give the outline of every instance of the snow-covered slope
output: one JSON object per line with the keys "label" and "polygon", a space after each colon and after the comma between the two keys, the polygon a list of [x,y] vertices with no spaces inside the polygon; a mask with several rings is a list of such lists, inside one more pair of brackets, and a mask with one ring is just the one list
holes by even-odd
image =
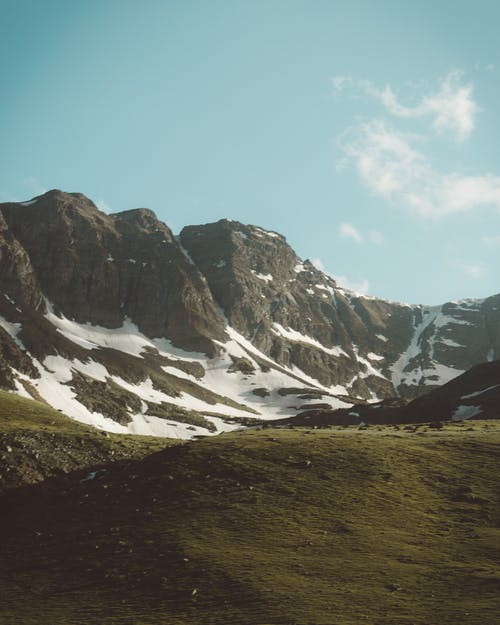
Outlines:
{"label": "snow-covered slope", "polygon": [[185,228],[178,238],[146,208],[110,215],[102,214],[86,196],[52,191],[29,202],[0,204],[0,387],[43,400],[78,420],[107,430],[185,438],[237,428],[251,421],[286,417],[318,404],[337,409],[361,401],[373,401],[397,395],[410,399],[455,377],[476,364],[500,357],[500,297],[448,303],[437,307],[400,304],[354,294],[338,287],[332,278],[297,256],[280,234],[228,220]]}
{"label": "snow-covered slope", "polygon": [[[327,388],[301,373],[276,364],[231,327],[226,328],[230,340],[219,343],[219,354],[209,359],[205,354],[185,351],[175,347],[166,339],[151,339],[142,334],[135,324],[127,319],[121,328],[109,329],[87,323],[83,324],[55,315],[50,304],[45,318],[66,341],[65,352],[75,347],[75,357],[58,354],[32,360],[38,375],[32,376],[16,371],[15,385],[18,393],[24,396],[38,396],[57,409],[82,422],[109,431],[181,438],[232,430],[253,419],[273,419],[292,413],[298,407],[297,393],[285,394],[284,389],[299,389],[326,396],[331,407],[342,407],[350,404],[336,397],[333,392],[346,394],[344,388]],[[23,345],[18,337],[19,327],[0,318],[0,324],[23,350]],[[106,405],[109,384],[115,392],[121,395],[118,415],[115,407]],[[133,359],[135,368],[142,361],[143,369],[137,377],[127,368]],[[157,411],[166,413],[162,416],[154,416]],[[170,410],[171,418],[165,415]]]}

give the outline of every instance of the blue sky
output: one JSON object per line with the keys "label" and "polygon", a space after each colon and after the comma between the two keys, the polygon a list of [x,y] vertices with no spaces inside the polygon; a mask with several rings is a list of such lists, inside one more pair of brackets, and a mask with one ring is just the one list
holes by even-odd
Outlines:
{"label": "blue sky", "polygon": [[226,1],[0,0],[0,201],[25,200],[51,188],[83,192],[109,212],[144,206],[151,208],[177,232],[183,226],[227,217],[282,232],[301,257],[312,259],[343,283],[376,296],[415,303],[439,303],[451,299],[486,296],[500,291],[497,269],[500,257],[500,45],[497,31],[500,20],[500,4],[494,0],[347,1],[281,0]]}

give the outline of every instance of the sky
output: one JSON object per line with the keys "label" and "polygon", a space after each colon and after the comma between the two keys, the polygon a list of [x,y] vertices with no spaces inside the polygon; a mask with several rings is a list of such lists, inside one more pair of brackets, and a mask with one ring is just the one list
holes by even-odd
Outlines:
{"label": "sky", "polygon": [[431,304],[463,298],[481,298],[499,292],[500,241],[500,3],[495,0],[327,0],[198,0],[0,0],[0,201],[24,201],[53,188],[86,194],[106,213],[148,206],[177,233],[186,225],[211,222],[225,217],[281,232],[301,257],[310,259],[348,288],[396,301]]}

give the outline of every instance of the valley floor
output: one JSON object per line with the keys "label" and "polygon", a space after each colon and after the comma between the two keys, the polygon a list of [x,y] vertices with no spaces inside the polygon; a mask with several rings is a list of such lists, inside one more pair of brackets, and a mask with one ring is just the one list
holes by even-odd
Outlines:
{"label": "valley floor", "polygon": [[422,426],[413,431],[391,427],[328,429],[265,429],[225,434],[156,451],[147,457],[102,465],[96,474],[87,469],[53,477],[34,485],[12,489],[1,497],[0,621],[1,625],[395,625],[494,625],[500,621],[500,426],[498,421],[448,424],[440,432]]}

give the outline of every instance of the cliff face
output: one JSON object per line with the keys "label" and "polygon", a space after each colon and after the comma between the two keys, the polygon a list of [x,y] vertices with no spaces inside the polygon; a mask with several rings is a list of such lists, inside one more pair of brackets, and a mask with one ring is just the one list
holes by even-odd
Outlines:
{"label": "cliff face", "polygon": [[285,416],[310,400],[320,398],[333,406],[348,402],[398,396],[412,398],[451,379],[476,364],[497,359],[500,352],[500,294],[486,299],[447,303],[440,307],[411,306],[356,295],[338,287],[333,279],[296,255],[281,234],[227,220],[184,228],[179,238],[148,209],[138,209],[107,216],[82,194],[51,191],[29,202],[0,204],[0,386],[43,399],[78,419],[109,429],[184,436],[230,428],[249,418]]}
{"label": "cliff face", "polygon": [[186,227],[181,233],[181,241],[206,278],[214,297],[225,312],[229,322],[257,347],[282,365],[295,366],[327,386],[339,385],[347,388],[350,394],[368,398],[374,393],[380,396],[400,394],[406,397],[415,397],[429,387],[441,384],[476,364],[495,359],[500,352],[500,295],[486,299],[447,303],[436,307],[405,305],[374,298],[355,295],[337,287],[334,280],[307,261],[302,262],[279,234],[224,220],[213,224]]}
{"label": "cliff face", "polygon": [[213,353],[212,339],[224,339],[224,323],[211,297],[203,277],[184,255],[168,227],[157,219],[153,212],[146,209],[138,209],[109,216],[99,211],[92,202],[82,195],[51,191],[32,203],[2,205],[0,209],[15,244],[23,251],[37,285],[39,298],[42,293],[52,303],[55,312],[76,320],[111,328],[120,327],[127,316],[147,335],[169,338],[180,347]]}

